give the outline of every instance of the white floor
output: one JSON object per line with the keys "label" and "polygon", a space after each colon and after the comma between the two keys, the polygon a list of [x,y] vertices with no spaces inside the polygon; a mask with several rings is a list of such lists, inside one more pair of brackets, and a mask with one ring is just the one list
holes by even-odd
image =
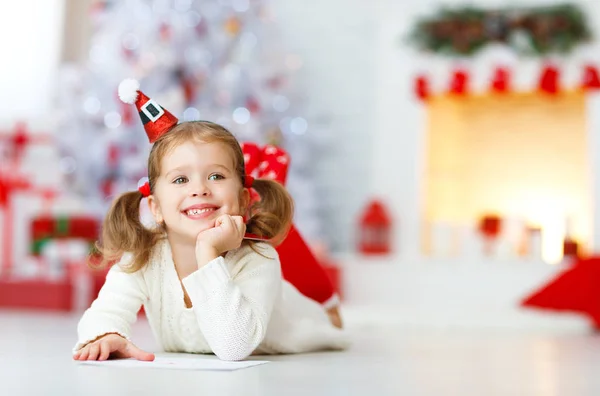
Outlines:
{"label": "white floor", "polygon": [[[356,311],[347,315],[349,330],[354,338],[354,346],[347,352],[268,357],[269,364],[232,372],[218,372],[123,369],[79,365],[70,358],[77,317],[43,314],[6,312],[0,312],[0,395],[138,395],[170,394],[269,395],[478,395],[540,395],[596,396],[600,394],[600,336],[593,333],[579,323],[553,326],[548,325],[554,319],[548,319],[545,326],[534,326],[494,328],[469,328],[411,327],[373,316],[368,320],[360,319]],[[134,339],[140,346],[152,350],[155,346],[146,322],[136,324]]]}

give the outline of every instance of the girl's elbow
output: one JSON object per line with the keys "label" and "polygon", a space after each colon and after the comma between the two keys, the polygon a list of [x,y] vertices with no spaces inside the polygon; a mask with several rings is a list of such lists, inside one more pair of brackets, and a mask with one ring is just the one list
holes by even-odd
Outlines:
{"label": "girl's elbow", "polygon": [[255,349],[245,348],[237,348],[235,349],[229,349],[221,351],[214,351],[216,356],[223,361],[242,361],[249,357]]}

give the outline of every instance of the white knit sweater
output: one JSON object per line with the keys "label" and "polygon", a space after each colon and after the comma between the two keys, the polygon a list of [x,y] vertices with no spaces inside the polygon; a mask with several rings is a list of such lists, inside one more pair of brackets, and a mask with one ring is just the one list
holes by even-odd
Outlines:
{"label": "white knit sweater", "polygon": [[349,344],[344,332],[332,326],[322,306],[303,295],[282,277],[278,255],[274,248],[263,242],[254,247],[269,258],[259,255],[248,246],[228,252],[225,257],[218,257],[182,280],[194,308],[186,308],[182,289],[173,261],[169,243],[165,239],[154,248],[150,262],[143,269],[131,274],[123,272],[120,265],[128,265],[132,255],[124,255],[120,263],[111,268],[99,296],[85,312],[78,325],[78,340],[75,350],[101,335],[116,332],[129,340],[131,327],[142,304],[152,330],[162,349],[168,352],[213,353],[223,360],[241,360],[253,353],[269,354],[306,352],[329,349],[345,349]]}

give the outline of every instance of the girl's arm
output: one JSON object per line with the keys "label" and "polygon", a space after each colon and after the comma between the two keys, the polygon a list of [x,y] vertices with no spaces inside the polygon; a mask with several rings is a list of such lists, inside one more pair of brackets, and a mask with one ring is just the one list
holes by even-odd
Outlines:
{"label": "girl's arm", "polygon": [[193,306],[199,326],[214,353],[222,360],[242,360],[250,355],[264,339],[274,303],[280,292],[282,280],[279,260],[276,251],[269,245],[263,243],[254,245],[266,258],[247,247],[243,248],[234,253],[232,259],[236,260],[234,255],[243,254],[237,261],[234,268],[241,268],[233,277],[229,272],[223,257],[218,257],[182,280]]}
{"label": "girl's arm", "polygon": [[140,271],[130,274],[123,271],[120,265],[128,264],[125,255],[118,264],[113,265],[109,271],[105,282],[97,298],[82,316],[78,325],[78,341],[74,349],[75,352],[91,342],[106,334],[113,333],[129,339],[131,324],[137,319],[137,314],[147,297],[147,291]]}

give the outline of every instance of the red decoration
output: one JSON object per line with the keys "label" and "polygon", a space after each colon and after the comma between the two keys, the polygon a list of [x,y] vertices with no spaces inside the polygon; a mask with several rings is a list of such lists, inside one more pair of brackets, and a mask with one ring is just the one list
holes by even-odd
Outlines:
{"label": "red decoration", "polygon": [[500,217],[496,215],[486,215],[481,218],[479,230],[485,237],[489,238],[493,238],[498,237],[501,231],[502,221]]}
{"label": "red decoration", "polygon": [[600,77],[597,66],[592,65],[587,65],[584,69],[584,74],[582,84],[582,88],[590,90],[595,90],[600,89]]}
{"label": "red decoration", "polygon": [[187,106],[194,102],[196,95],[196,85],[194,81],[191,77],[187,77],[182,80],[182,86]]}
{"label": "red decoration", "polygon": [[[333,274],[339,277],[339,272],[332,268],[323,268],[293,224],[290,230],[281,243],[277,248],[284,278],[294,285],[304,295],[320,303],[324,303],[334,296],[339,287],[339,278],[331,279],[328,274]],[[245,142],[240,144],[244,153],[245,171],[248,175],[256,174],[256,178],[266,178],[285,184],[289,165],[289,155],[282,149],[273,145],[268,145],[261,147],[253,143]],[[260,200],[260,196],[251,188],[251,198],[252,202]]]}
{"label": "red decoration", "polygon": [[105,197],[108,197],[112,195],[114,188],[114,181],[111,177],[104,179],[101,183],[100,189]]}
{"label": "red decoration", "polygon": [[166,23],[162,23],[160,26],[159,30],[160,32],[160,36],[161,40],[166,41],[170,40],[170,39],[172,36],[172,31],[171,27],[167,24]]}
{"label": "red decoration", "polygon": [[460,95],[464,95],[467,93],[469,81],[469,75],[467,71],[461,69],[454,71],[451,79],[449,91],[451,94]]}
{"label": "red decoration", "polygon": [[132,126],[134,121],[134,112],[132,106],[126,103],[124,103],[119,100],[119,101],[121,108],[121,116],[123,124],[127,126]]}
{"label": "red decoration", "polygon": [[132,50],[128,48],[124,47],[122,47],[122,51],[123,57],[129,61],[131,61],[133,60],[135,56],[135,52]]}
{"label": "red decoration", "polygon": [[0,177],[0,208],[2,208],[6,206],[8,202],[9,194],[9,189],[8,182],[2,177]]}
{"label": "red decoration", "polygon": [[600,257],[593,257],[576,261],[573,265],[563,271],[523,300],[521,305],[525,307],[554,311],[575,312],[583,314],[590,318],[596,330],[600,330],[600,287]]}
{"label": "red decoration", "polygon": [[388,254],[391,250],[391,230],[392,222],[383,203],[377,200],[373,200],[366,208],[360,220],[359,251],[364,254]]}
{"label": "red decoration", "polygon": [[419,99],[423,100],[427,100],[430,96],[430,90],[429,83],[426,77],[424,76],[418,76],[415,81],[415,94]]}
{"label": "red decoration", "polygon": [[22,309],[50,310],[55,311],[63,311],[67,312],[72,310],[74,305],[74,291],[73,282],[69,279],[57,281],[40,280],[14,281],[6,280],[0,281],[0,307],[8,307]]}
{"label": "red decoration", "polygon": [[557,67],[550,65],[546,65],[542,71],[539,83],[539,89],[544,92],[553,95],[557,94],[559,91],[559,81],[560,73]]}
{"label": "red decoration", "polygon": [[251,96],[250,98],[249,96],[246,102],[246,108],[253,114],[259,112],[261,108],[260,104],[256,98]]}
{"label": "red decoration", "polygon": [[27,146],[30,141],[25,124],[21,123],[18,123],[15,128],[15,130],[11,140],[12,140],[12,148],[14,152],[15,157],[21,157],[23,154]]}
{"label": "red decoration", "polygon": [[46,215],[42,216],[38,216],[32,219],[30,228],[31,238],[34,241],[42,239],[47,239],[78,238],[85,239],[91,242],[95,241],[99,235],[100,225],[99,221],[95,218],[87,216],[74,216],[62,218]]}
{"label": "red decoration", "polygon": [[340,287],[339,280],[339,275],[335,270],[330,267],[325,268],[316,258],[309,248],[302,237],[293,225],[286,238],[277,248],[281,264],[282,273],[283,277],[297,288],[304,295],[322,304],[328,301],[337,290],[338,292]]}
{"label": "red decoration", "polygon": [[120,150],[118,146],[114,144],[110,144],[108,150],[108,155],[107,161],[108,159],[108,165],[111,167],[116,167],[117,164],[120,156]]}
{"label": "red decoration", "polygon": [[145,182],[145,183],[138,188],[139,192],[141,193],[143,197],[149,197],[151,194],[151,190],[150,185],[148,181]]}
{"label": "red decoration", "polygon": [[510,71],[505,67],[497,67],[494,73],[492,80],[492,90],[499,93],[503,93],[507,92],[510,88]]}
{"label": "red decoration", "polygon": [[244,154],[245,170],[246,174],[255,176],[256,178],[260,178],[274,180],[279,182],[285,185],[289,164],[289,155],[282,149],[273,145],[267,145],[262,148],[253,143],[245,142],[240,144]]}
{"label": "red decoration", "polygon": [[563,257],[566,258],[576,258],[580,257],[579,246],[578,242],[568,237],[564,239],[563,244]]}

